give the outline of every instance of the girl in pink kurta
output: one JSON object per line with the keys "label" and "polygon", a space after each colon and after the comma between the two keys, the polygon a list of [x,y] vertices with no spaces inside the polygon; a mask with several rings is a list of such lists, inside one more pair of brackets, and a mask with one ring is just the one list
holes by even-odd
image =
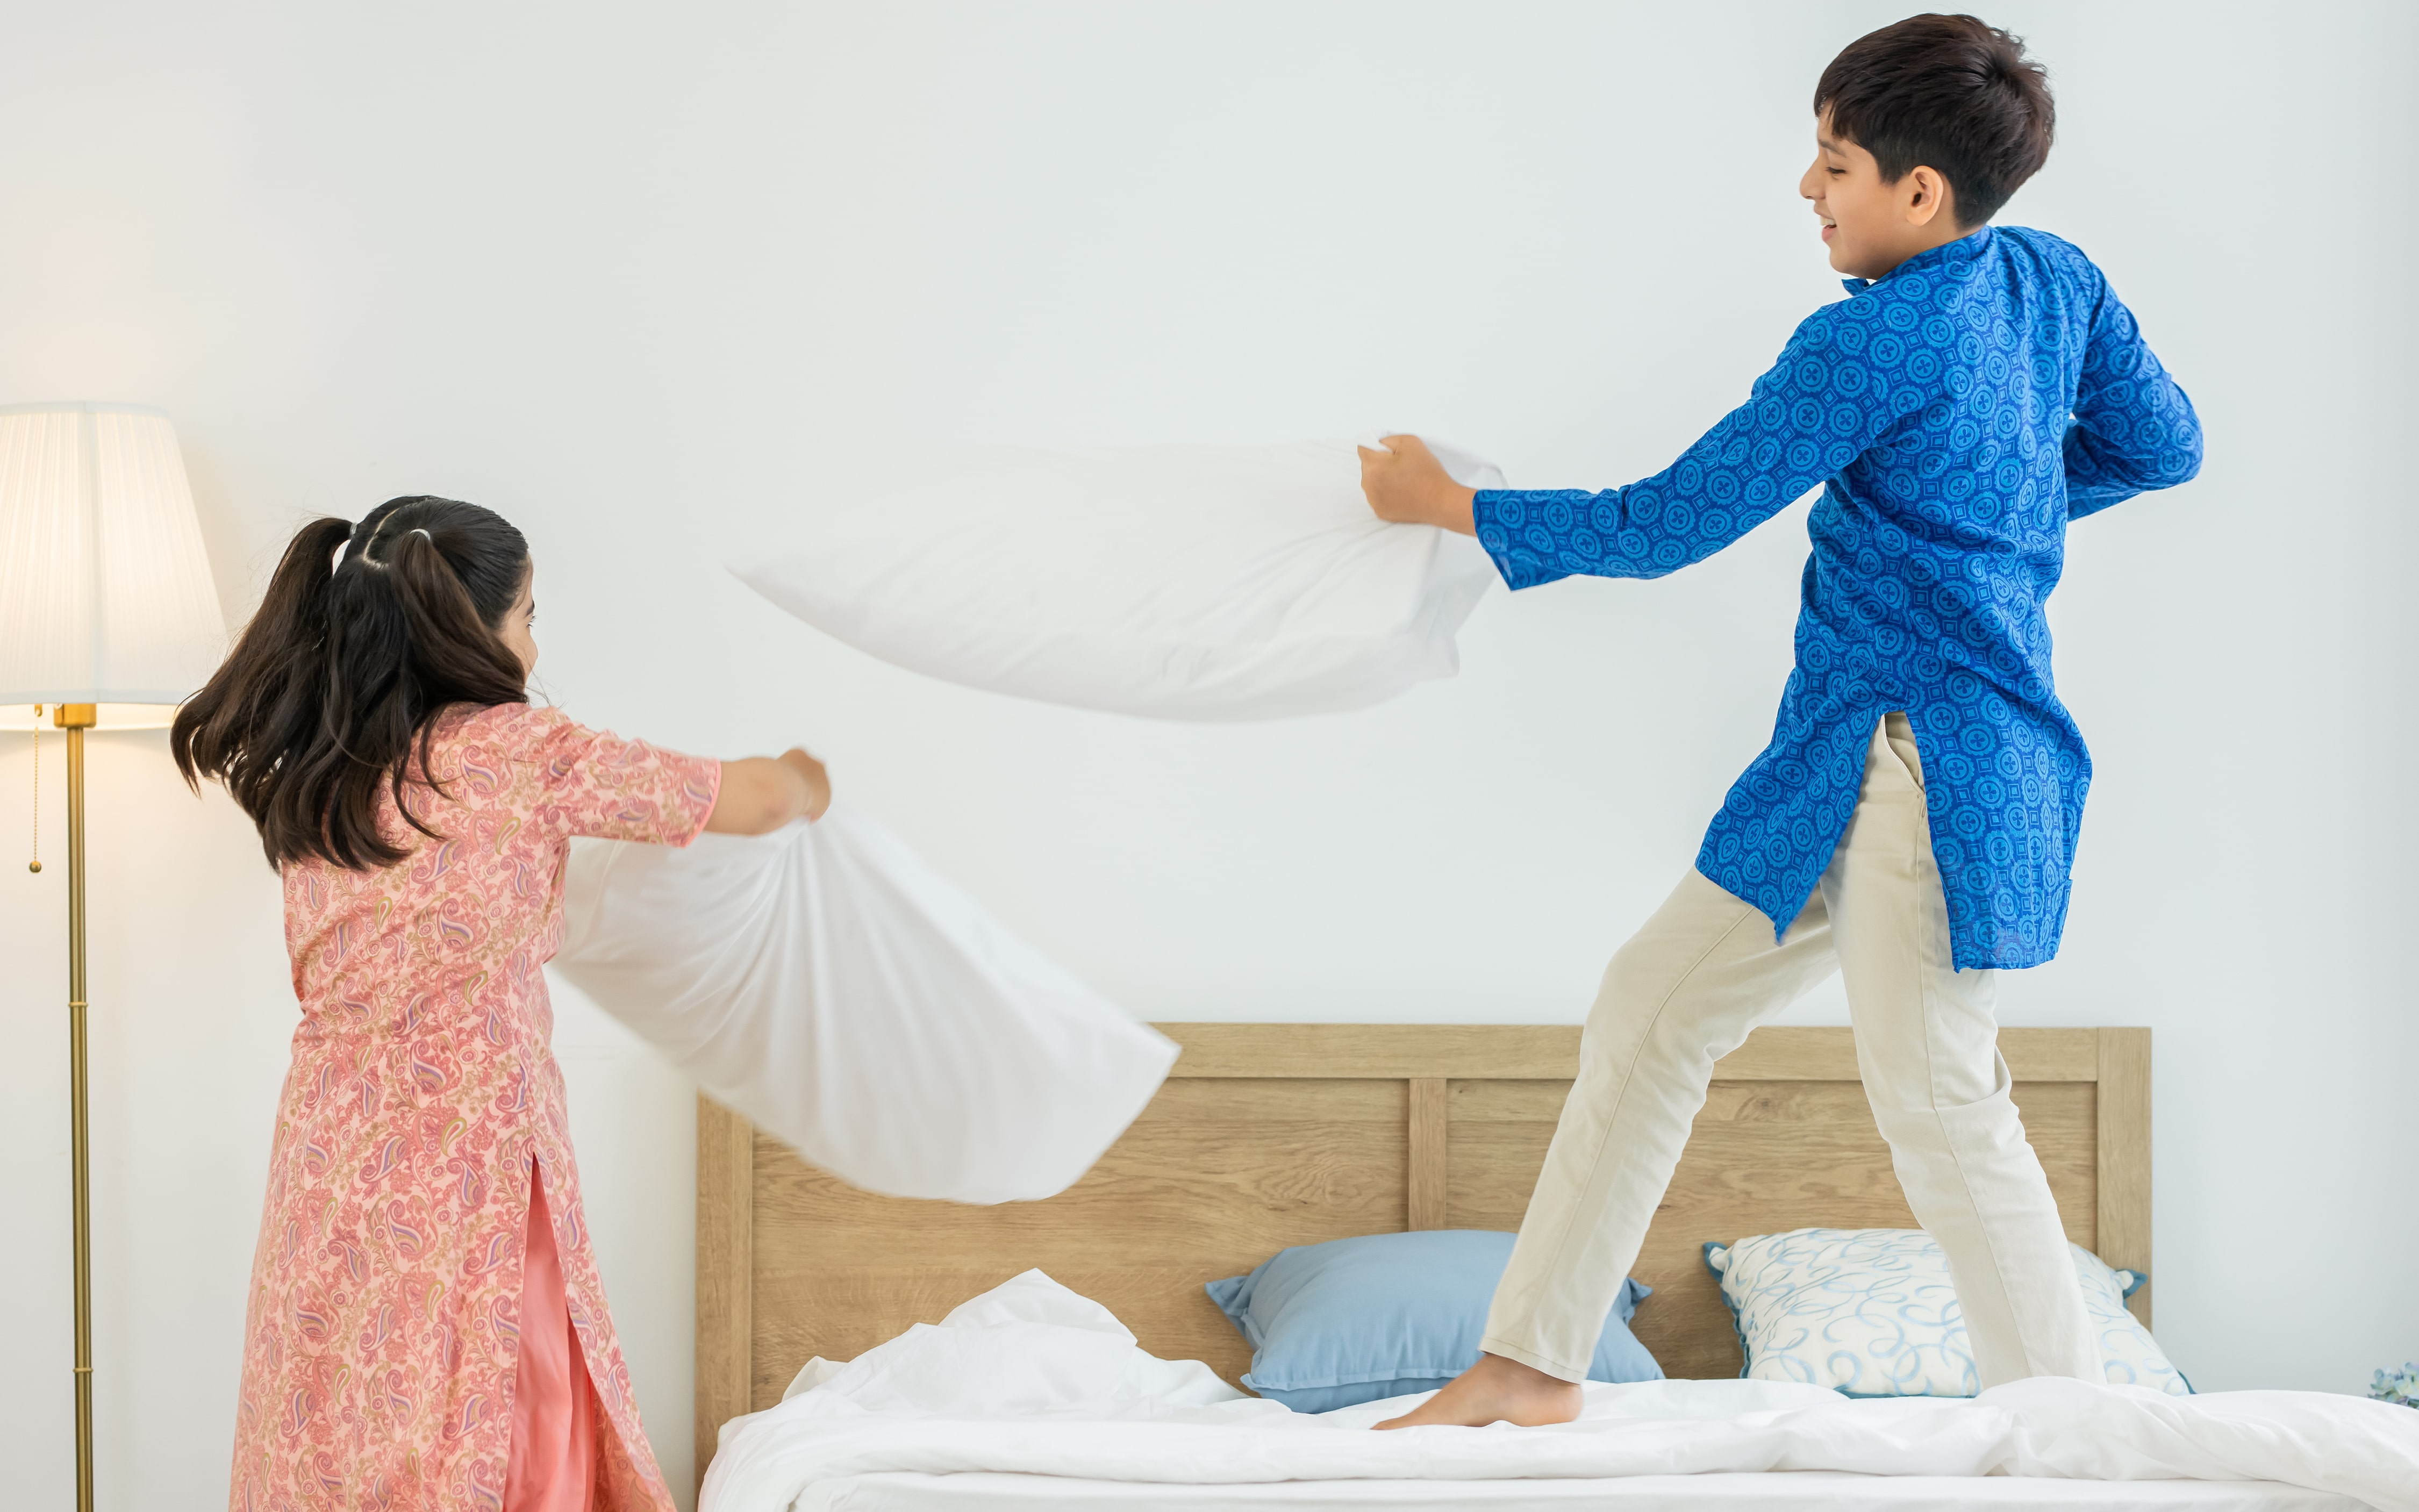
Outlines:
{"label": "girl in pink kurta", "polygon": [[829,788],[810,756],[720,764],[601,733],[523,700],[531,665],[532,571],[520,534],[488,511],[450,500],[393,500],[354,526],[322,519],[299,534],[233,656],[180,714],[172,745],[189,778],[220,777],[252,814],[284,879],[286,938],[302,1017],[279,1109],[248,1310],[230,1504],[239,1512],[347,1508],[566,1512],[671,1507],[642,1429],[587,1239],[542,965],[557,949],[566,842],[576,835],[684,845],[707,827],[756,833],[822,811]]}

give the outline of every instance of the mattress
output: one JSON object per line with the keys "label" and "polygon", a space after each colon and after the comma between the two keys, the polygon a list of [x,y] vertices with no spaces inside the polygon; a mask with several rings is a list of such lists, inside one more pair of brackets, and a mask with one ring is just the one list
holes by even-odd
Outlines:
{"label": "mattress", "polygon": [[1578,1419],[1547,1428],[1425,1427],[1370,1432],[1417,1396],[1305,1415],[1240,1393],[1200,1363],[1154,1358],[1101,1305],[1032,1271],[843,1365],[815,1362],[782,1403],[725,1424],[701,1495],[700,1512],[972,1512],[1009,1508],[1419,1509],[1824,1507],[2355,1508],[2419,1512],[2419,1412],[2317,1392],[2242,1392],[2173,1396],[2148,1388],[2045,1378],[2001,1384],[1974,1398],[1853,1399],[1810,1384],[1742,1380],[1590,1383]]}
{"label": "mattress", "polygon": [[2363,1512],[2367,1504],[2348,1497],[2266,1482],[2066,1480],[2033,1477],[1876,1476],[1820,1472],[1779,1472],[1547,1481],[1513,1480],[1451,1482],[1364,1480],[1214,1486],[1148,1484],[1004,1473],[872,1473],[821,1483],[796,1504],[799,1512],[1036,1512],[1042,1508],[1131,1508],[1153,1512],[1575,1512],[1580,1508],[1617,1508],[1621,1512],[1709,1512],[1718,1508],[1768,1508],[1800,1512],[1880,1508],[1897,1512],[1959,1512],[1967,1508],[2055,1508],[2093,1512]]}

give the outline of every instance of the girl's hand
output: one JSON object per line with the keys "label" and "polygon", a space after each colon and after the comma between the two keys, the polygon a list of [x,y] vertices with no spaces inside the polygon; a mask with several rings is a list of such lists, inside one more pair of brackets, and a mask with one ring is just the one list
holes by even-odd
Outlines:
{"label": "girl's hand", "polygon": [[822,817],[831,805],[831,785],[824,764],[802,748],[793,748],[778,759],[762,757],[721,763],[721,783],[715,807],[704,826],[709,833],[757,835],[778,830],[802,818],[811,821]]}
{"label": "girl's hand", "polygon": [[802,748],[793,748],[778,759],[781,764],[802,777],[805,787],[804,802],[799,811],[809,821],[819,820],[827,810],[832,801],[831,784],[824,765]]}
{"label": "girl's hand", "polygon": [[1389,451],[1359,447],[1364,492],[1377,517],[1389,522],[1428,524],[1474,536],[1474,490],[1456,484],[1425,444],[1416,436],[1398,435],[1382,438]]}

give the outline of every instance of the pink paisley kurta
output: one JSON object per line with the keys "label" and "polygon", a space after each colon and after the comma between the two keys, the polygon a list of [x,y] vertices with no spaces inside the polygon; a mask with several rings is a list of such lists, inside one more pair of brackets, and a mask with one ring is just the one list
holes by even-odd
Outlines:
{"label": "pink paisley kurta", "polygon": [[430,841],[387,812],[387,833],[416,849],[393,868],[356,872],[312,860],[284,867],[286,936],[302,1018],[279,1110],[248,1315],[230,1506],[241,1512],[375,1509],[428,1512],[501,1508],[509,1454],[531,1172],[545,1181],[571,1316],[602,1411],[597,1507],[672,1508],[642,1431],[585,1231],[560,1072],[550,1053],[551,1011],[541,966],[557,949],[567,841],[579,835],[686,845],[715,805],[720,766],[584,729],[555,710],[516,704],[451,710],[439,723],[430,764],[446,795],[411,788],[412,809],[446,839]]}

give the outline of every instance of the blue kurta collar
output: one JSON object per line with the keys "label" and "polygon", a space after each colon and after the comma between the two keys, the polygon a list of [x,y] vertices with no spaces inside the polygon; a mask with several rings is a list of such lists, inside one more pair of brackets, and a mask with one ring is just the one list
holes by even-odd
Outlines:
{"label": "blue kurta collar", "polygon": [[1918,254],[1903,261],[1878,280],[1854,278],[1842,280],[1842,285],[1851,296],[1859,295],[1882,283],[1912,270],[1918,270],[1936,263],[1971,258],[1987,248],[1993,236],[1993,228],[1986,224],[1966,236]]}

